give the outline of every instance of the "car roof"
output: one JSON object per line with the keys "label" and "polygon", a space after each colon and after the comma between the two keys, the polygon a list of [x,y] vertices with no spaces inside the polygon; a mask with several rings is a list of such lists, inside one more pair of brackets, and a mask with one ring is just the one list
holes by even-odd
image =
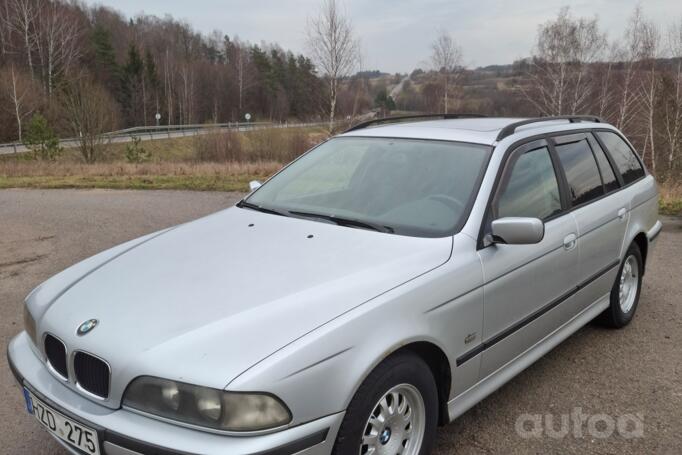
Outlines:
{"label": "car roof", "polygon": [[[340,136],[380,137],[426,139],[457,141],[490,145],[496,145],[498,135],[503,128],[513,123],[530,119],[527,118],[488,117],[480,118],[444,119],[420,121],[410,121],[372,126],[344,133]],[[509,137],[515,140],[537,134],[575,129],[612,127],[608,124],[589,121],[583,121],[571,123],[567,120],[544,120],[540,118],[538,122],[520,126]]]}

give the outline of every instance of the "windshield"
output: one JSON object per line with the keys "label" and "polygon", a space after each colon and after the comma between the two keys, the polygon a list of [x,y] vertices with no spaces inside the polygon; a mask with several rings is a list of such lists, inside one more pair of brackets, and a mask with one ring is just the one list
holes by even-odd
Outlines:
{"label": "windshield", "polygon": [[490,146],[443,141],[357,137],[340,137],[325,142],[290,165],[253,193],[241,206],[284,215],[302,217],[324,222],[332,222],[349,227],[364,228],[404,235],[434,237],[450,235],[459,230],[466,219],[471,201],[475,195],[491,150]]}

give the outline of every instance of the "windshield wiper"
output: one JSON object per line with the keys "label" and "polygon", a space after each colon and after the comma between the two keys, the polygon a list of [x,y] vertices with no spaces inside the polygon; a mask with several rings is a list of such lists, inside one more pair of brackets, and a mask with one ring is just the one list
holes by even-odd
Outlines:
{"label": "windshield wiper", "polygon": [[278,210],[261,206],[242,200],[237,203],[237,207],[255,210],[260,212],[265,213],[282,216],[290,216],[288,212]]}
{"label": "windshield wiper", "polygon": [[317,218],[327,220],[341,226],[354,227],[388,233],[394,233],[394,229],[390,226],[386,226],[374,223],[336,216],[310,212],[296,211],[288,211],[291,215],[309,218]]}

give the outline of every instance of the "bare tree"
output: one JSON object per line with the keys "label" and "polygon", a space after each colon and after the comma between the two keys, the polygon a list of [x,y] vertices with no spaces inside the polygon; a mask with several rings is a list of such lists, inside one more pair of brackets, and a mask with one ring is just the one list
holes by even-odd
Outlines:
{"label": "bare tree", "polygon": [[333,129],[336,111],[339,81],[345,77],[349,76],[357,64],[359,53],[359,44],[354,35],[353,27],[350,21],[340,10],[338,0],[323,0],[318,16],[313,18],[309,18],[307,26],[307,43],[311,57],[318,69],[327,80],[329,92],[329,130]]}
{"label": "bare tree", "polygon": [[79,40],[82,34],[82,27],[78,20],[71,16],[66,6],[53,0],[42,6],[37,17],[36,25],[37,31],[34,38],[41,65],[44,83],[47,93],[51,95],[55,87],[55,80],[68,73],[81,54],[80,44]]}
{"label": "bare tree", "polygon": [[677,61],[671,74],[672,90],[670,97],[666,101],[664,105],[663,119],[664,127],[664,134],[668,148],[667,155],[667,169],[669,176],[673,173],[674,164],[678,150],[682,144],[682,18],[670,27],[668,34],[668,43],[670,56]]}
{"label": "bare tree", "polygon": [[27,64],[32,78],[35,77],[35,73],[32,54],[33,54],[35,45],[35,23],[42,5],[42,0],[10,0],[12,4],[12,11],[10,23],[11,28],[21,35],[27,60]]}
{"label": "bare tree", "polygon": [[616,88],[618,95],[616,102],[617,108],[617,112],[615,124],[621,130],[628,129],[636,116],[641,93],[637,88],[636,84],[642,51],[644,23],[641,8],[638,6],[631,17],[625,30],[621,45],[616,51],[614,59],[620,62],[622,68],[619,84]]}
{"label": "bare tree", "polygon": [[63,103],[73,135],[79,140],[79,149],[84,160],[89,163],[96,161],[102,153],[106,139],[104,133],[114,130],[117,125],[118,118],[116,104],[107,91],[101,86],[87,79],[72,80],[63,95]]}
{"label": "bare tree", "polygon": [[606,46],[606,38],[599,28],[597,18],[573,18],[568,7],[563,7],[556,18],[547,22],[539,27],[534,55],[530,60],[529,73],[530,84],[522,88],[524,95],[543,115],[575,114],[589,110],[592,101],[594,82],[591,77],[591,66],[601,57]]}
{"label": "bare tree", "polygon": [[440,73],[443,86],[443,112],[448,114],[449,104],[449,97],[452,83],[456,81],[461,74],[462,64],[462,49],[447,31],[441,30],[432,45],[432,52],[431,59],[434,69]]}
{"label": "bare tree", "polygon": [[12,21],[10,6],[10,1],[4,1],[0,3],[0,64],[8,54],[11,43],[12,26],[11,19]]}
{"label": "bare tree", "polygon": [[40,90],[35,87],[36,83],[32,83],[30,76],[20,74],[13,64],[8,68],[4,69],[0,74],[0,86],[11,103],[8,110],[11,110],[12,114],[15,118],[17,126],[18,141],[21,142],[23,138],[23,120],[30,115],[35,110],[36,104],[36,98]]}
{"label": "bare tree", "polygon": [[598,82],[597,105],[597,112],[600,118],[605,118],[609,117],[614,95],[612,88],[613,83],[614,63],[612,59],[610,59],[606,62],[597,64],[597,78]]}
{"label": "bare tree", "polygon": [[658,109],[656,105],[658,92],[659,82],[657,71],[657,60],[660,56],[660,33],[657,26],[653,22],[643,21],[641,25],[641,43],[640,60],[644,68],[640,87],[643,112],[646,119],[646,131],[643,151],[642,154],[643,160],[649,153],[652,173],[656,174],[656,162],[655,137],[656,133],[655,122],[655,116]]}

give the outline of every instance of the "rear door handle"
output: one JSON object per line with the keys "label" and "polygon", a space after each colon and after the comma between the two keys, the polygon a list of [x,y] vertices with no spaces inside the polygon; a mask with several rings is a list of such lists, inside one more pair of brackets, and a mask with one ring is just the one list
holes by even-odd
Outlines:
{"label": "rear door handle", "polygon": [[627,213],[627,209],[625,208],[620,208],[617,213],[617,215],[621,220],[624,219]]}
{"label": "rear door handle", "polygon": [[563,245],[565,250],[571,250],[576,247],[577,240],[577,236],[573,233],[566,236],[563,241]]}

